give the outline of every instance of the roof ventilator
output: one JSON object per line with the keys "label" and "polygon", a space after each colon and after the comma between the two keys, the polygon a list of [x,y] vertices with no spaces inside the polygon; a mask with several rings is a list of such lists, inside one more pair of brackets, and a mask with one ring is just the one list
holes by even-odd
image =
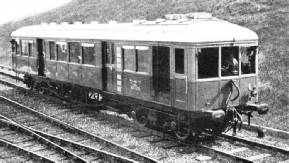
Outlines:
{"label": "roof ventilator", "polygon": [[74,25],[81,25],[83,23],[81,22],[73,22]]}
{"label": "roof ventilator", "polygon": [[91,21],[90,24],[99,24],[99,22],[97,21]]}
{"label": "roof ventilator", "polygon": [[68,22],[61,22],[61,25],[68,25]]}

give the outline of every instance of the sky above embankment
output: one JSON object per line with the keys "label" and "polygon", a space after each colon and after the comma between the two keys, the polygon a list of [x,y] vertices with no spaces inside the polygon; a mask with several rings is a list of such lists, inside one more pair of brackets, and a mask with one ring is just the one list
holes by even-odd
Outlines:
{"label": "sky above embankment", "polygon": [[62,5],[71,1],[72,0],[0,0],[0,24],[2,24],[6,23],[10,21],[14,21],[19,20],[28,16],[40,13],[54,8]]}

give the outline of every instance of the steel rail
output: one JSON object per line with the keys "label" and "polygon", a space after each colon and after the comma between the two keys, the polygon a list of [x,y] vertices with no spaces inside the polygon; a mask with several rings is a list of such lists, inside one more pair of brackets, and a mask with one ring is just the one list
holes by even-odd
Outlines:
{"label": "steel rail", "polygon": [[8,127],[14,128],[17,130],[27,134],[31,136],[35,139],[46,145],[51,148],[55,150],[56,150],[64,155],[69,158],[71,158],[71,159],[81,163],[82,162],[87,162],[87,161],[71,152],[65,149],[44,137],[32,131],[26,127],[22,125],[20,125],[14,122],[8,118],[7,117],[3,118],[5,116],[1,116],[0,123],[4,124]]}
{"label": "steel rail", "polygon": [[4,146],[6,146],[10,148],[18,151],[24,153],[33,159],[38,160],[44,162],[51,163],[53,163],[56,162],[44,156],[41,156],[35,153],[36,152],[29,151],[23,148],[13,144],[14,143],[11,143],[8,141],[4,139],[0,138],[0,144]]}
{"label": "steel rail", "polygon": [[289,153],[289,148],[287,149],[277,147],[262,143],[253,141],[248,139],[242,138],[236,136],[232,136],[227,134],[222,134],[221,137],[231,140],[241,142],[252,145],[262,148],[274,151],[276,151],[283,154],[288,155]]}
{"label": "steel rail", "polygon": [[154,163],[159,161],[141,154],[131,150],[131,149],[117,145],[117,144],[105,139],[93,134],[87,132],[81,129],[77,128],[73,126],[63,122],[55,118],[51,117],[48,116],[40,112],[34,110],[30,108],[11,100],[5,97],[1,96],[0,95],[0,100],[3,101],[4,101],[10,104],[26,110],[33,114],[38,116],[60,127],[73,133],[75,133],[79,135],[85,136],[93,140],[98,142],[107,147],[112,147],[118,150],[119,151],[123,151],[131,156],[129,157],[131,158],[135,158],[143,162],[150,162]]}
{"label": "steel rail", "polygon": [[57,144],[63,144],[68,146],[72,146],[76,148],[90,152],[98,155],[104,158],[107,158],[104,160],[109,160],[113,162],[130,163],[134,163],[135,161],[131,159],[126,158],[115,154],[97,149],[87,146],[68,140],[58,137],[52,135],[41,131],[39,131],[30,127],[25,126],[13,120],[8,118],[1,115],[0,116],[0,120],[1,122],[1,118],[6,120],[7,121],[18,125],[22,127],[24,127],[31,131],[40,135],[56,143]]}

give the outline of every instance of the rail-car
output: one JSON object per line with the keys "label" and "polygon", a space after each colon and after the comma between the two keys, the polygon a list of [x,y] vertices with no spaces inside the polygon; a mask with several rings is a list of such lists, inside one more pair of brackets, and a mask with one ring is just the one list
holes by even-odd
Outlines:
{"label": "rail-car", "polygon": [[191,13],[189,14],[174,14],[168,15],[154,21],[140,20],[135,20],[131,23],[119,23],[112,21],[107,24],[101,24],[94,22],[85,24],[81,22],[71,23],[64,22],[59,24],[54,23],[29,26],[18,29],[12,33],[12,51],[13,68],[16,72],[25,74],[24,83],[31,88],[35,88],[41,92],[48,91],[55,92],[61,95],[70,97],[92,105],[101,103],[107,105],[113,105],[132,116],[142,126],[149,125],[174,132],[179,139],[186,139],[192,135],[198,135],[204,131],[218,135],[232,125],[235,133],[237,124],[242,121],[242,114],[248,115],[249,121],[254,111],[265,115],[268,111],[268,105],[258,103],[258,37],[255,32],[235,24],[215,18],[209,13]]}

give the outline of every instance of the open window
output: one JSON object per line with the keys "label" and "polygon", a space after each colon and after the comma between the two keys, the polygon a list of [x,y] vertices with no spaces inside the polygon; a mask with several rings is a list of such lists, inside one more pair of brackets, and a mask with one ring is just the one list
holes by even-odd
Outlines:
{"label": "open window", "polygon": [[57,58],[58,61],[67,61],[67,47],[66,42],[56,42]]}
{"label": "open window", "polygon": [[241,74],[252,74],[256,73],[256,58],[257,48],[256,46],[252,46],[250,47],[240,47],[241,59]]}
{"label": "open window", "polygon": [[221,68],[222,76],[235,76],[239,75],[239,47],[222,47],[221,50]]}
{"label": "open window", "polygon": [[69,62],[78,63],[80,63],[81,59],[80,52],[80,47],[79,43],[75,42],[70,42],[68,43],[69,49]]}
{"label": "open window", "polygon": [[214,47],[210,48],[202,48],[198,49],[197,53],[198,67],[198,79],[214,78],[218,77],[218,73],[219,53],[219,48],[217,47]]}

